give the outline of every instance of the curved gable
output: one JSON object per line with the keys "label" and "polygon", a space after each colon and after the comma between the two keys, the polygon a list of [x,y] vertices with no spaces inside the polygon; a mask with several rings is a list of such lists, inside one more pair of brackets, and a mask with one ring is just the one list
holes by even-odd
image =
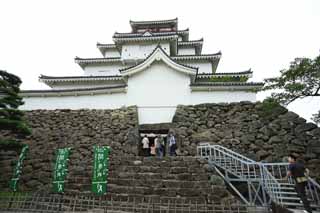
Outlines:
{"label": "curved gable", "polygon": [[196,75],[198,68],[191,67],[186,65],[180,64],[171,59],[169,55],[167,55],[165,51],[158,45],[155,49],[145,60],[138,64],[134,66],[119,70],[123,76],[129,76],[142,71],[149,67],[155,61],[161,61],[173,69],[179,72],[181,72],[190,75]]}

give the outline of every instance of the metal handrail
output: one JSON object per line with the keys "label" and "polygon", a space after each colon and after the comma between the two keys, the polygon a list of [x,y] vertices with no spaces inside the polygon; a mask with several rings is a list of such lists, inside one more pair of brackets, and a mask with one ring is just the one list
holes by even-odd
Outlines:
{"label": "metal handrail", "polygon": [[[208,143],[203,143],[205,144],[201,144],[197,147],[198,155],[201,157],[207,158],[208,160],[212,160],[215,165],[223,169],[229,173],[234,175],[240,178],[247,180],[250,185],[253,180],[258,181],[262,184],[265,191],[269,196],[268,204],[272,201],[281,205],[284,203],[283,199],[281,195],[282,185],[287,186],[293,187],[294,181],[292,177],[286,179],[289,163],[267,163],[257,162],[231,150],[222,146],[218,145],[212,145]],[[315,180],[308,176],[307,192],[309,199],[315,204],[320,206],[320,186]]]}
{"label": "metal handrail", "polygon": [[262,182],[267,192],[270,196],[271,200],[272,200],[277,203],[282,203],[282,200],[279,193],[281,189],[281,185],[276,179],[261,162],[260,166],[262,177]]}
{"label": "metal handrail", "polygon": [[[281,185],[268,169],[261,163],[259,163],[242,155],[224,147],[219,145],[211,145],[207,143],[201,145],[197,147],[198,153],[202,157],[210,159],[208,160],[213,159],[215,164],[233,174],[235,174],[231,168],[236,168],[235,171],[240,178],[244,178],[248,180],[253,179],[257,179],[261,182],[265,189],[266,193],[268,193],[271,200],[277,203],[282,203],[279,192],[281,189]],[[226,164],[225,160],[230,160],[230,165]],[[241,168],[238,174],[237,168]],[[217,161],[217,155],[220,156]],[[253,169],[253,175],[250,173]],[[221,159],[223,159],[224,163],[221,162]],[[259,168],[259,173],[256,168]]]}
{"label": "metal handrail", "polygon": [[241,159],[243,159],[249,163],[256,163],[255,161],[240,154],[231,150],[220,145],[210,145],[219,149],[221,149],[230,153],[231,153]]}
{"label": "metal handrail", "polygon": [[[289,164],[290,163],[263,163],[264,167],[269,168],[268,170],[271,170],[272,174],[274,177],[278,177],[278,180],[284,180],[283,178],[285,177],[288,170]],[[308,177],[308,183],[306,187],[306,190],[310,200],[315,203],[315,204],[320,205],[320,186],[315,180],[310,177]],[[288,181],[288,183],[293,185],[295,183],[292,177],[288,177],[287,183]]]}

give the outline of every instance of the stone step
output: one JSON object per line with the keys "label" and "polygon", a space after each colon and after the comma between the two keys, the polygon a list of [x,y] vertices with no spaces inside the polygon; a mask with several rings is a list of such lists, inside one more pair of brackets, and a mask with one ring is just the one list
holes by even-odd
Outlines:
{"label": "stone step", "polygon": [[[134,187],[138,186],[153,187],[163,187],[170,188],[168,187],[188,188],[207,188],[211,187],[211,184],[207,181],[209,180],[201,181],[192,181],[170,180],[157,179],[141,180],[137,180],[121,178],[107,178],[108,184],[115,184],[121,186],[130,186]],[[72,180],[68,180],[70,181],[66,181],[66,186],[79,188],[80,186],[91,185],[91,180],[89,180],[85,182],[80,182]]]}
{"label": "stone step", "polygon": [[173,180],[171,179],[180,180],[197,181],[204,180],[208,180],[209,178],[207,174],[187,173],[174,174],[166,173],[161,173],[143,172],[110,172],[108,176],[108,177],[113,178],[141,179],[144,180],[157,179],[161,178],[162,179],[166,179]]}
{"label": "stone step", "polygon": [[116,201],[126,201],[128,200],[137,202],[141,201],[141,202],[145,201],[154,202],[161,202],[166,203],[170,202],[172,203],[177,202],[181,202],[186,203],[184,202],[193,203],[206,203],[207,199],[206,198],[201,196],[189,197],[170,196],[150,195],[133,194],[121,193],[108,193],[104,196],[111,198]]}
{"label": "stone step", "polygon": [[206,187],[204,188],[189,188],[169,187],[170,188],[151,186],[121,186],[114,184],[108,184],[107,188],[108,192],[113,193],[118,193],[123,194],[121,193],[134,194],[151,195],[172,196],[192,197],[195,196],[204,196],[208,194],[215,193],[217,193],[216,188],[215,189]]}
{"label": "stone step", "polygon": [[[149,195],[155,195],[166,196],[173,197],[171,196],[187,197],[206,196],[218,198],[224,197],[227,195],[224,186],[216,186],[212,187],[202,186],[194,186],[194,188],[186,187],[167,187],[151,185],[149,186],[133,186],[128,185],[126,186],[107,183],[107,193],[120,194],[127,194],[132,195],[130,194]],[[91,188],[91,184],[78,185],[74,184],[66,184],[66,192],[70,192],[75,191],[78,193],[84,193],[89,192],[90,194]]]}
{"label": "stone step", "polygon": [[178,187],[189,188],[206,187],[210,187],[210,183],[206,180],[207,181],[190,181],[170,180],[159,179],[147,180],[136,180],[120,178],[108,178],[108,183],[110,184],[114,184],[126,186],[131,186],[129,185],[136,186],[153,186],[160,187],[158,186],[171,187]]}
{"label": "stone step", "polygon": [[172,174],[185,173],[187,172],[192,173],[204,172],[199,166],[195,167],[189,167],[187,166],[181,167],[174,166],[176,167],[152,166],[147,166],[143,165],[139,166],[131,166],[133,165],[127,166],[122,165],[120,166],[115,166],[109,167],[109,172],[114,172],[112,171],[121,172],[145,172],[162,173],[167,172]]}
{"label": "stone step", "polygon": [[110,159],[110,166],[117,165],[127,165],[125,166],[134,165],[150,165],[154,166],[158,165],[165,166],[182,166],[199,165],[200,163],[199,159],[198,159],[194,157],[174,157],[166,158],[146,157],[137,157],[133,158],[128,158],[130,159],[124,158],[117,158],[119,159],[114,158]]}

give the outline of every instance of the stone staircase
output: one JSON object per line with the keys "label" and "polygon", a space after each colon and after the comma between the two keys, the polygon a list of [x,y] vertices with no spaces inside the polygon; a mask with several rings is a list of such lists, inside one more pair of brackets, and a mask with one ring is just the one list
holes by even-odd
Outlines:
{"label": "stone staircase", "polygon": [[[110,160],[108,181],[107,188],[107,195],[117,200],[150,199],[154,201],[164,201],[183,200],[185,203],[189,201],[203,203],[213,202],[218,203],[224,200],[228,200],[230,196],[224,184],[216,185],[211,185],[210,181],[210,173],[207,171],[206,162],[194,157],[167,157],[163,158],[149,157],[111,157]],[[92,166],[85,171],[69,174],[65,188],[67,193],[72,193],[91,194],[91,176]]]}

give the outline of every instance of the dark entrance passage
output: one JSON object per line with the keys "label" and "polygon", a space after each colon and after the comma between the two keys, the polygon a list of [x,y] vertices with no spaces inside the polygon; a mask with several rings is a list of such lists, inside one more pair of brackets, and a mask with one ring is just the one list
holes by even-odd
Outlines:
{"label": "dark entrance passage", "polygon": [[156,136],[159,135],[163,138],[165,143],[164,152],[164,156],[168,153],[166,152],[167,148],[167,143],[166,145],[167,138],[169,131],[171,125],[169,124],[142,124],[144,125],[140,125],[139,130],[140,142],[138,145],[139,154],[140,156],[144,156],[143,149],[142,140],[144,136],[148,136],[147,137],[149,141],[149,155],[150,153],[150,147],[152,147],[154,145]]}

